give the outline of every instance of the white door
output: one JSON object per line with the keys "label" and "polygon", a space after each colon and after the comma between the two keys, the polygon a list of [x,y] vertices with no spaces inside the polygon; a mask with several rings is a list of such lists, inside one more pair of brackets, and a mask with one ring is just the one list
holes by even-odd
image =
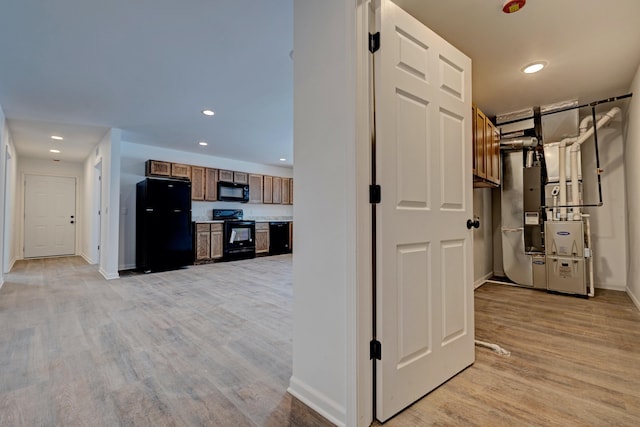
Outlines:
{"label": "white door", "polygon": [[76,225],[75,200],[76,183],[75,178],[32,175],[25,175],[25,234],[24,258],[70,255],[75,254],[75,229]]}
{"label": "white door", "polygon": [[381,185],[381,203],[377,206],[376,317],[377,340],[381,342],[381,360],[376,363],[376,418],[385,421],[474,362],[474,334],[472,232],[465,227],[467,219],[472,218],[471,111],[471,60],[390,1],[382,0],[376,13],[377,27],[380,31],[380,49],[375,53],[376,135],[377,183]]}

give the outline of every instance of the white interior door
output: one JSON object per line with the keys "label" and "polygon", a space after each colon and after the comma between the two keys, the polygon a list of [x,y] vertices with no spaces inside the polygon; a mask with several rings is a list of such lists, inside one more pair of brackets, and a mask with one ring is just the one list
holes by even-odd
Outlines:
{"label": "white interior door", "polygon": [[472,233],[466,226],[467,219],[472,218],[471,111],[471,60],[390,1],[382,0],[376,12],[377,27],[380,31],[380,48],[375,54],[377,184],[381,184],[381,202],[377,208],[376,234],[377,238],[377,313],[376,320],[377,338],[381,343],[381,360],[376,363],[376,417],[383,422],[474,362],[474,335]]}
{"label": "white interior door", "polygon": [[25,231],[24,258],[70,255],[75,254],[75,231],[76,215],[75,211],[76,187],[75,178],[32,175],[25,175]]}

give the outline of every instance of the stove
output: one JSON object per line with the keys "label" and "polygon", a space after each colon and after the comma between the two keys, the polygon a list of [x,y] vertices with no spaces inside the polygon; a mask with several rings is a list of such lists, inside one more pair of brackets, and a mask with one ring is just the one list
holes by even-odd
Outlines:
{"label": "stove", "polygon": [[240,209],[213,209],[213,220],[224,220],[223,229],[223,260],[231,260],[255,258],[255,220],[243,220],[243,211]]}

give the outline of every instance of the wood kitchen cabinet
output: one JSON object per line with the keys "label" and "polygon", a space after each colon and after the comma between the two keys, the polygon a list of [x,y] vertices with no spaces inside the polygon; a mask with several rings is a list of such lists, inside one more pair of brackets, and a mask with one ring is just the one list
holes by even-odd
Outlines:
{"label": "wood kitchen cabinet", "polygon": [[272,203],[275,204],[281,204],[282,202],[282,178],[280,177],[273,177]]}
{"label": "wood kitchen cabinet", "polygon": [[205,168],[203,167],[191,166],[191,184],[192,200],[203,201],[205,200]]}
{"label": "wood kitchen cabinet", "polygon": [[171,162],[160,161],[154,160],[147,160],[145,164],[145,176],[158,176],[171,177]]}
{"label": "wood kitchen cabinet", "polygon": [[172,177],[181,178],[186,178],[191,179],[191,166],[189,165],[176,163],[172,163],[171,166],[171,175]]}
{"label": "wood kitchen cabinet", "polygon": [[293,204],[293,178],[290,178],[289,181],[290,181],[289,186],[289,201],[292,206]]}
{"label": "wood kitchen cabinet", "polygon": [[244,184],[248,184],[248,174],[243,172],[234,172],[234,177],[233,182],[235,183]]}
{"label": "wood kitchen cabinet", "polygon": [[268,204],[274,203],[273,202],[273,177],[271,176],[264,176],[263,179],[263,203]]}
{"label": "wood kitchen cabinet", "polygon": [[217,201],[217,193],[218,173],[218,169],[206,168],[205,173],[205,201]]}
{"label": "wood kitchen cabinet", "polygon": [[255,234],[256,254],[261,254],[269,252],[269,222],[256,222],[255,227]]}
{"label": "wood kitchen cabinet", "polygon": [[234,172],[229,170],[219,170],[218,173],[218,177],[219,181],[228,182],[234,182]]}
{"label": "wood kitchen cabinet", "polygon": [[263,203],[263,176],[255,174],[249,174],[248,178],[249,188],[249,203]]}
{"label": "wood kitchen cabinet", "polygon": [[288,178],[282,178],[282,193],[281,191],[282,197],[282,204],[290,204],[290,179]]}
{"label": "wood kitchen cabinet", "polygon": [[210,251],[212,260],[221,259],[223,256],[223,223],[215,223],[211,225],[211,244]]}
{"label": "wood kitchen cabinet", "polygon": [[219,223],[195,223],[195,239],[194,244],[195,264],[210,262],[223,257],[223,224]]}
{"label": "wood kitchen cabinet", "polygon": [[474,187],[495,187],[500,185],[500,161],[499,132],[488,117],[476,106],[472,106],[472,118],[473,128],[472,137],[473,155],[472,164],[474,179]]}

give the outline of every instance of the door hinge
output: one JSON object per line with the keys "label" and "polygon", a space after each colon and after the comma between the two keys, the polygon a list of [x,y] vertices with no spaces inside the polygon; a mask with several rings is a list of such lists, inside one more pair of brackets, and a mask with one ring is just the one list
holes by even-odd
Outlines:
{"label": "door hinge", "polygon": [[373,204],[377,204],[381,202],[381,189],[380,185],[370,185],[369,189],[370,203]]}
{"label": "door hinge", "polygon": [[373,34],[369,33],[369,50],[371,53],[375,53],[380,47],[380,32],[377,32]]}
{"label": "door hinge", "polygon": [[375,339],[370,341],[370,357],[371,361],[372,359],[381,360],[381,343]]}
{"label": "door hinge", "polygon": [[99,246],[98,244],[97,249],[100,250],[100,245]]}

